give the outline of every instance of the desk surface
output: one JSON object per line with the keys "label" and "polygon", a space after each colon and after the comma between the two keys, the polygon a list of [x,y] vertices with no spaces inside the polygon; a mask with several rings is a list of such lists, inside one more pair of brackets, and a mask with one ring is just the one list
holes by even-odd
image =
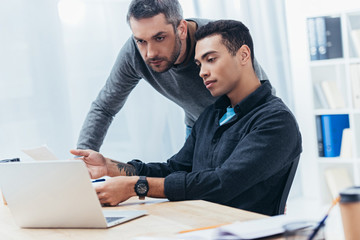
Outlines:
{"label": "desk surface", "polygon": [[258,214],[204,201],[188,201],[170,202],[157,199],[148,198],[144,201],[141,201],[136,198],[132,198],[116,207],[111,207],[112,209],[133,210],[148,210],[148,215],[108,229],[23,229],[18,227],[15,223],[7,206],[5,206],[0,202],[0,239],[9,240],[14,239],[32,239],[40,240],[44,239],[48,240],[59,239],[93,240],[94,239],[108,240],[131,239],[141,236],[166,237],[174,236],[180,231],[209,226],[234,222],[235,221],[243,221],[264,218],[264,215]]}

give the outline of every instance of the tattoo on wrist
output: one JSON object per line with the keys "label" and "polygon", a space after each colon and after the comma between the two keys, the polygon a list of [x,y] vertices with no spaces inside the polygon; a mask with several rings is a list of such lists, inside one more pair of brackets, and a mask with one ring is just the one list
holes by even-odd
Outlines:
{"label": "tattoo on wrist", "polygon": [[117,166],[119,170],[121,175],[123,174],[121,173],[125,173],[126,176],[135,176],[136,174],[136,172],[135,167],[129,164],[121,163],[117,162]]}

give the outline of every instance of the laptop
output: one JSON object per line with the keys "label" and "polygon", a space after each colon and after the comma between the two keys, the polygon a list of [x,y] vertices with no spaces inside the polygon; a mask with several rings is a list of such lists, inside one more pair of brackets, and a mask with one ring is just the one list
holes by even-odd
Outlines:
{"label": "laptop", "polygon": [[147,211],[135,210],[128,211],[116,210],[103,210],[91,182],[88,171],[83,161],[77,160],[53,160],[51,161],[21,162],[0,164],[0,188],[7,202],[9,208],[17,224],[23,228],[105,228],[120,224],[139,217],[145,215]]}

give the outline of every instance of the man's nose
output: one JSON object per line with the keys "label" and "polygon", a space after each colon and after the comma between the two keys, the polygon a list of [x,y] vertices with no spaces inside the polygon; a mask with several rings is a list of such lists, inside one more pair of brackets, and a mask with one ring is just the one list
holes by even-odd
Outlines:
{"label": "man's nose", "polygon": [[153,58],[157,56],[158,55],[157,48],[152,44],[148,44],[147,49],[147,57],[149,58]]}
{"label": "man's nose", "polygon": [[205,80],[206,80],[206,79],[210,74],[208,70],[206,69],[208,68],[202,67],[200,69],[199,76]]}

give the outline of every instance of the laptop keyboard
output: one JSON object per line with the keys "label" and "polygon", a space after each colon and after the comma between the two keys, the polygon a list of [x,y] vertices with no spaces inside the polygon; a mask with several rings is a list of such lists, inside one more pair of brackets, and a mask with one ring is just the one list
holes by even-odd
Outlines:
{"label": "laptop keyboard", "polygon": [[119,220],[125,217],[105,217],[107,223],[111,223],[111,222]]}

